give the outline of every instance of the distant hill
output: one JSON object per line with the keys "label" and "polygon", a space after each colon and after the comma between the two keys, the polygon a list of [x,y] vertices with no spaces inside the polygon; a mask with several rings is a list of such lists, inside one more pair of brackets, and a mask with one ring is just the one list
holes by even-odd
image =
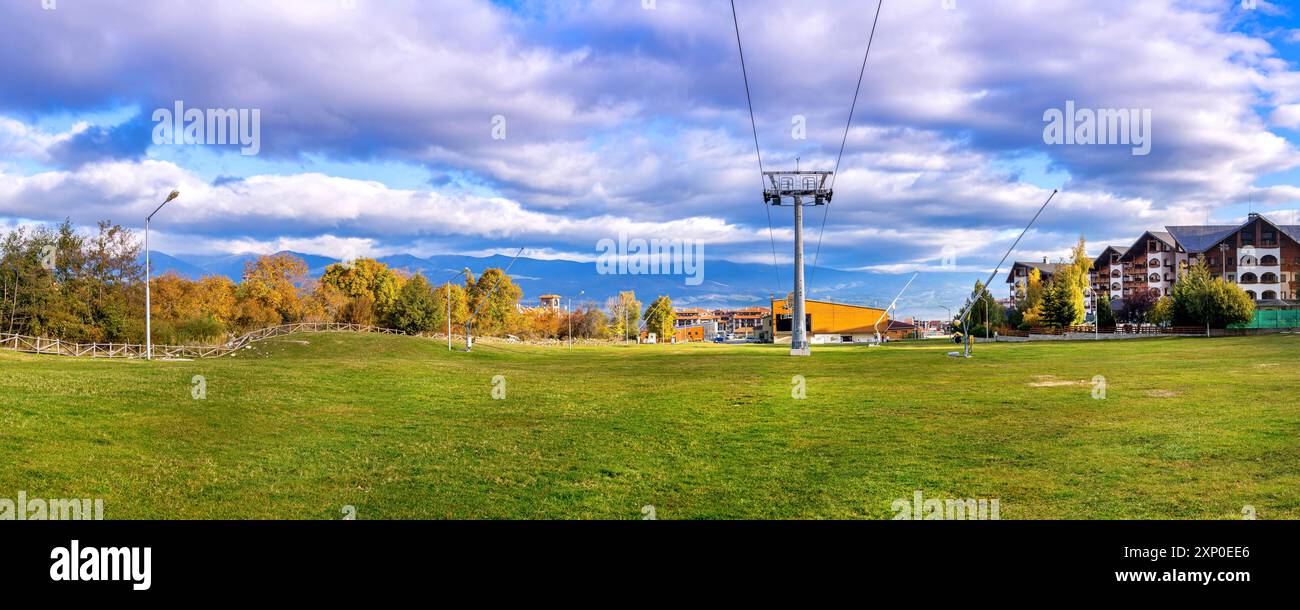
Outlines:
{"label": "distant hill", "polygon": [[[154,251],[149,254],[152,272],[155,276],[173,272],[183,277],[194,279],[206,275],[201,267],[160,252]],[[142,252],[138,257],[137,263],[143,267],[145,263],[145,256]]]}
{"label": "distant hill", "polygon": [[[520,258],[511,270],[512,279],[523,289],[525,303],[535,303],[538,295],[552,293],[599,304],[622,290],[633,290],[644,303],[658,295],[668,294],[678,306],[720,307],[746,305],[767,305],[772,294],[783,295],[791,286],[791,268],[785,264],[780,269],[781,289],[777,289],[777,276],[770,265],[706,259],[700,285],[688,286],[681,275],[601,275],[593,262]],[[810,284],[809,298],[881,306],[888,305],[911,274],[892,274],[820,268],[806,271]],[[946,315],[941,306],[959,307],[977,279],[984,279],[975,273],[929,272],[921,274],[899,303],[900,314],[936,318]],[[499,255],[484,257],[445,255],[418,257],[407,253],[378,258],[382,262],[403,272],[423,274],[431,283],[462,282],[465,267],[477,275],[488,268],[509,266],[511,257]],[[197,256],[175,257],[154,251],[154,272],[172,271],[193,279],[206,275],[224,275],[238,282],[242,275],[245,263],[256,259],[258,255],[248,254],[208,257]],[[319,277],[327,266],[341,261],[337,258],[285,251],[306,261],[312,277]],[[995,282],[994,295],[1005,296],[1005,287]]]}

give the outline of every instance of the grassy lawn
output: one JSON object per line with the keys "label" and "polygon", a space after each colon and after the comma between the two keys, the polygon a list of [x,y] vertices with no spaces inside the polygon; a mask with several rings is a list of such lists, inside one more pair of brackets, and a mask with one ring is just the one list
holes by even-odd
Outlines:
{"label": "grassy lawn", "polygon": [[[304,334],[261,343],[235,357],[191,362],[96,361],[0,352],[0,497],[103,497],[107,518],[341,518],[343,505],[355,505],[358,518],[640,518],[643,505],[654,505],[658,518],[891,518],[890,502],[921,490],[926,498],[998,498],[1003,519],[1238,518],[1249,503],[1263,519],[1300,517],[1300,336],[980,345],[971,361],[946,358],[949,342],[815,348],[813,358],[791,359],[782,347],[713,345],[552,348],[480,345],[473,354],[450,353],[439,342],[380,335]],[[791,399],[792,375],[806,377],[807,399]],[[206,378],[206,400],[190,396],[194,375]],[[1105,376],[1106,398],[1094,400],[1092,378]],[[505,376],[505,400],[491,396],[496,374]]]}

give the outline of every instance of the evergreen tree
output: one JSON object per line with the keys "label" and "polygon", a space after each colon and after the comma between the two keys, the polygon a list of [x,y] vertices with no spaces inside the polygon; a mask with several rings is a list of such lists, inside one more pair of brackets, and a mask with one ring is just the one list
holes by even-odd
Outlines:
{"label": "evergreen tree", "polygon": [[433,291],[423,275],[417,274],[403,285],[392,308],[391,318],[395,328],[411,333],[425,333],[437,330],[439,313]]}

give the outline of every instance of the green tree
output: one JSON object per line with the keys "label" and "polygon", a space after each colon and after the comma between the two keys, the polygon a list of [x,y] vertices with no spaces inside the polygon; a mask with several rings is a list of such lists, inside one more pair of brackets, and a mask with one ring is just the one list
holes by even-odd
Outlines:
{"label": "green tree", "polygon": [[1159,325],[1166,325],[1172,322],[1174,317],[1174,307],[1172,298],[1167,295],[1159,298],[1146,314],[1146,319],[1148,323]]}
{"label": "green tree", "polygon": [[648,332],[654,333],[659,341],[669,341],[673,334],[676,318],[671,299],[665,295],[654,300],[646,310],[644,316]]}
{"label": "green tree", "polygon": [[1103,296],[1098,299],[1096,306],[1097,308],[1097,323],[1102,327],[1113,327],[1116,323],[1114,312],[1112,308],[1112,304],[1109,296]]}
{"label": "green tree", "polygon": [[[1081,316],[1082,306],[1081,301],[1075,301],[1075,293],[1078,287],[1070,276],[1070,272],[1066,270],[1065,277],[1058,275],[1045,287],[1042,308],[1042,322],[1053,327],[1068,327],[1074,325]],[[1071,268],[1065,267],[1063,271]]]}
{"label": "green tree", "polygon": [[403,285],[393,306],[390,316],[395,328],[411,333],[425,333],[435,331],[438,327],[438,310],[433,291],[424,277],[418,273]]}
{"label": "green tree", "polygon": [[1183,272],[1169,293],[1172,303],[1172,320],[1175,325],[1192,325],[1225,328],[1230,324],[1250,322],[1254,314],[1254,304],[1245,291],[1235,284],[1226,283],[1223,279],[1213,277],[1203,261]]}
{"label": "green tree", "polygon": [[1002,327],[1005,323],[1006,313],[1004,309],[996,300],[990,291],[986,289],[982,282],[977,280],[972,293],[975,297],[973,304],[969,296],[963,309],[969,307],[970,311],[967,318],[967,325],[973,335],[978,336],[984,336],[986,329],[990,332],[994,329]]}

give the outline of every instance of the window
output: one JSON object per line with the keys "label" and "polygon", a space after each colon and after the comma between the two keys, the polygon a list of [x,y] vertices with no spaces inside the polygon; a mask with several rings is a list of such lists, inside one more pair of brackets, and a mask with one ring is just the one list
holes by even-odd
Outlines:
{"label": "window", "polygon": [[1122,286],[1118,283],[1114,283],[1110,286],[1112,290],[1119,290]]}
{"label": "window", "polygon": [[1248,272],[1241,275],[1240,283],[1247,284],[1253,284],[1259,282],[1257,277],[1254,273]]}
{"label": "window", "polygon": [[1116,278],[1120,277],[1120,270],[1118,269],[1112,269],[1111,273],[1111,277]]}
{"label": "window", "polygon": [[1231,283],[1236,283],[1236,278],[1235,274],[1228,274],[1228,277],[1227,281]]}
{"label": "window", "polygon": [[1265,255],[1259,258],[1259,265],[1264,266],[1278,266],[1278,260],[1276,256],[1270,255]]}
{"label": "window", "polygon": [[1266,227],[1261,230],[1261,241],[1262,245],[1276,245],[1276,233],[1271,229]]}
{"label": "window", "polygon": [[1242,231],[1239,233],[1241,245],[1246,246],[1255,244],[1255,236],[1253,227]]}
{"label": "window", "polygon": [[1241,257],[1240,261],[1242,266],[1255,266],[1258,264],[1258,260],[1254,257],[1250,255],[1246,255]]}
{"label": "window", "polygon": [[1265,272],[1260,278],[1260,282],[1265,284],[1269,284],[1278,283],[1278,279],[1276,274],[1269,272]]}
{"label": "window", "polygon": [[1267,300],[1273,300],[1277,299],[1277,294],[1273,291],[1264,291],[1262,294],[1262,299]]}
{"label": "window", "polygon": [[1154,273],[1149,276],[1149,280],[1153,282],[1157,282],[1161,281],[1161,278],[1159,274]]}
{"label": "window", "polygon": [[1152,288],[1151,290],[1151,294],[1156,297],[1160,296],[1161,292],[1159,288]]}
{"label": "window", "polygon": [[1152,258],[1148,263],[1148,268],[1156,268],[1160,267],[1162,263],[1159,259]]}
{"label": "window", "polygon": [[1256,293],[1248,290],[1246,293],[1250,299],[1254,300],[1258,300]]}

